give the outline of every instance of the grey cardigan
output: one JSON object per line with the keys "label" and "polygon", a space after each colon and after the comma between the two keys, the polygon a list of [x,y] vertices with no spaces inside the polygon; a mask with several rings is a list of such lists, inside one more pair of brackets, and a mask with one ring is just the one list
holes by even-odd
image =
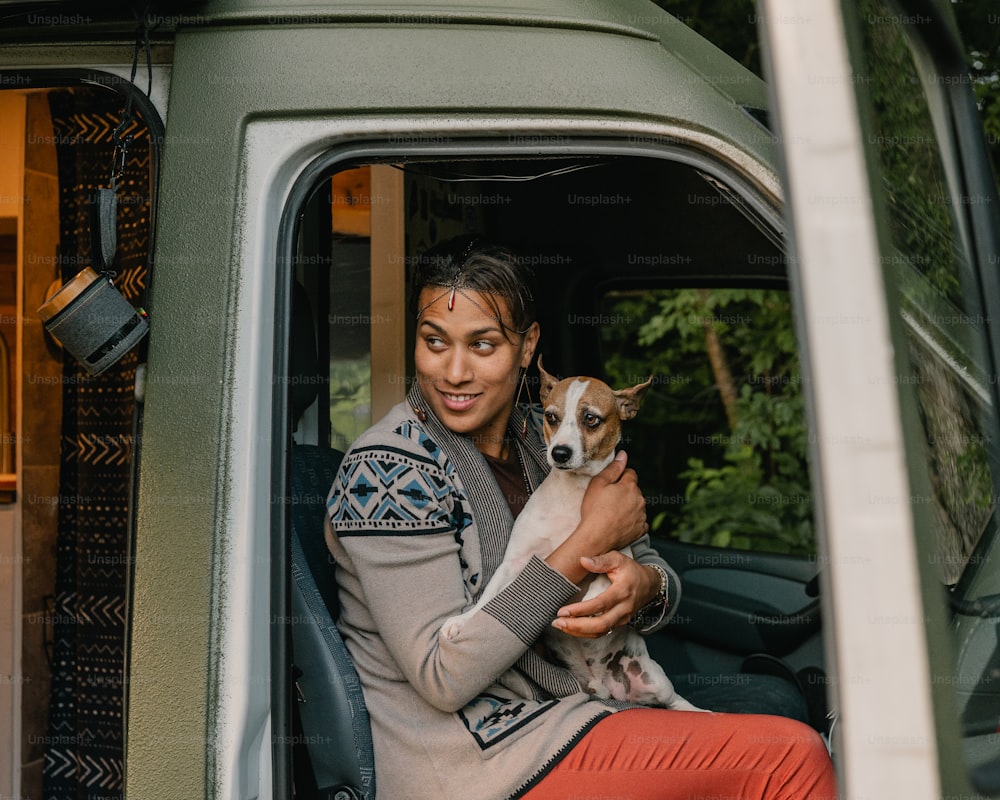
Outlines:
{"label": "grey cardigan", "polygon": [[[359,674],[372,723],[378,795],[381,800],[501,799],[519,796],[537,782],[598,719],[623,707],[621,703],[591,700],[568,671],[544,660],[531,646],[579,588],[540,559],[534,559],[512,583],[472,618],[456,640],[440,642],[437,632],[445,620],[469,607],[501,561],[513,521],[506,502],[483,457],[468,438],[445,429],[415,386],[409,396],[355,442],[344,458],[329,496],[327,541],[334,556],[342,610],[338,624]],[[509,426],[533,490],[547,473],[543,446],[534,425],[526,439],[520,435],[521,411],[515,410]],[[638,560],[666,567],[644,537],[632,547]]]}

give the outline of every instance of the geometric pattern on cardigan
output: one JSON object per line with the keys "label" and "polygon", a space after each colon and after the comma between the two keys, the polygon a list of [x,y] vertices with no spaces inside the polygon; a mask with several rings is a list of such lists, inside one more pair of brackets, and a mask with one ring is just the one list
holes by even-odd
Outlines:
{"label": "geometric pattern on cardigan", "polygon": [[519,699],[514,701],[484,692],[459,711],[458,715],[466,726],[481,749],[485,750],[501,741],[519,729],[530,723],[542,714],[556,705],[557,700],[537,700]]}
{"label": "geometric pattern on cardigan", "polygon": [[459,548],[460,564],[465,582],[474,592],[480,583],[480,574],[471,572],[469,563],[462,556],[465,530],[472,524],[470,504],[464,493],[455,488],[455,469],[439,446],[418,426],[404,421],[393,432],[417,444],[418,453],[388,446],[355,448],[344,460],[330,493],[327,505],[331,520],[336,523],[339,536],[435,534],[452,531]]}
{"label": "geometric pattern on cardigan", "polygon": [[[405,422],[393,431],[418,444],[418,453],[386,445],[354,448],[342,461],[328,500],[328,510],[339,537],[432,534],[453,531],[458,544],[463,572],[467,574],[469,565],[461,555],[462,533],[472,522],[468,501],[454,481],[454,468],[438,445],[418,426]],[[484,751],[526,726],[556,704],[554,699],[505,698],[484,692],[457,713],[479,747]],[[479,581],[479,574],[465,577],[469,586],[475,587]],[[530,662],[534,656],[532,652],[519,661]]]}
{"label": "geometric pattern on cardigan", "polygon": [[340,535],[440,533],[455,530],[456,526],[448,506],[448,498],[453,492],[452,487],[438,474],[440,470],[431,459],[422,459],[404,451],[384,447],[355,449],[344,461],[328,504]]}

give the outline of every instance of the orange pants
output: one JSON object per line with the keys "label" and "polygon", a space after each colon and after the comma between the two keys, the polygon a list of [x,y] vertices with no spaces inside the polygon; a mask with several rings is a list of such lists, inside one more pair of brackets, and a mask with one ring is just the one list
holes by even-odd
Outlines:
{"label": "orange pants", "polygon": [[774,800],[832,800],[838,796],[833,768],[823,741],[811,727],[791,719],[770,715],[706,713],[644,708],[621,711],[601,720],[523,797],[529,800]]}

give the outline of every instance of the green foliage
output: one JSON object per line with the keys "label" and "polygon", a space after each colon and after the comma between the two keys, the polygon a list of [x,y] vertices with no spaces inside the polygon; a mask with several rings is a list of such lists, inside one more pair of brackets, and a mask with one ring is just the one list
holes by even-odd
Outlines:
{"label": "green foliage", "polygon": [[[952,6],[964,43],[970,78],[993,161],[995,174],[1000,174],[1000,8],[995,0],[953,0]],[[756,3],[752,0],[716,0],[710,4],[697,0],[655,0],[656,4],[689,26],[756,74],[762,75],[758,39]]]}
{"label": "green foliage", "polygon": [[[630,456],[636,453],[643,486],[655,473],[658,487],[667,487],[666,502],[651,502],[653,532],[698,544],[807,555],[814,553],[811,498],[807,464],[808,441],[789,297],[783,291],[735,289],[682,289],[614,294],[608,311],[628,323],[604,330],[606,368],[612,382],[623,385],[652,368],[655,384],[639,417],[631,423]],[[727,374],[735,390],[730,413],[726,412],[717,383],[721,372]],[[713,367],[705,344],[712,334],[722,346],[722,364]],[[659,461],[659,473],[649,469],[650,462]]]}
{"label": "green foliage", "polygon": [[995,171],[1000,169],[1000,9],[995,0],[963,0],[952,5],[966,48],[970,76],[987,139],[992,155]]}
{"label": "green foliage", "polygon": [[709,4],[698,0],[656,0],[657,5],[689,26],[736,60],[756,73],[761,75],[760,52],[757,37],[757,13],[755,0],[715,0]]}
{"label": "green foliage", "polygon": [[345,359],[332,362],[330,368],[330,392],[331,446],[346,451],[352,442],[371,425],[370,364],[368,357],[354,360]]}
{"label": "green foliage", "polygon": [[893,244],[903,257],[895,260],[921,274],[927,279],[906,278],[909,284],[933,287],[933,294],[949,298],[957,307],[961,302],[952,219],[951,199],[945,178],[938,142],[924,93],[913,89],[921,85],[915,62],[900,27],[881,22],[891,18],[891,8],[880,0],[864,0],[861,9],[864,15],[862,49],[865,62],[865,81],[872,108],[870,142],[878,161],[888,208]]}
{"label": "green foliage", "polygon": [[[952,320],[975,319],[982,313],[962,292],[968,266],[960,255],[952,220],[954,211],[940,161],[935,134],[910,53],[894,21],[898,7],[883,0],[862,0],[855,16],[862,25],[862,51],[867,63],[860,67],[856,86],[874,111],[870,132],[871,155],[883,172],[888,224],[896,250],[886,254],[887,278],[900,285],[902,305],[919,340],[910,349],[921,413],[928,439],[935,496],[933,513],[940,529],[940,563],[953,566],[946,580],[953,583],[995,503],[975,398],[961,381],[938,369],[920,341],[929,336],[968,380],[986,380],[976,369],[981,340],[973,325],[956,324]],[[779,398],[746,379],[739,391],[737,422],[730,430],[717,402],[711,411],[696,408],[714,379],[693,326],[685,320],[682,304],[694,298],[677,298],[658,310],[633,300],[633,313],[659,313],[638,334],[658,368],[691,378],[661,387],[669,402],[657,410],[666,436],[688,425],[715,432],[703,438],[715,446],[693,455],[673,476],[685,481],[681,503],[668,503],[653,516],[658,529],[691,541],[730,546],[806,551],[812,541],[800,393],[796,384]],[[996,173],[1000,166],[1000,8],[995,0],[954,0],[951,5],[965,45],[968,74]],[[761,75],[754,3],[749,0],[719,0],[709,5],[699,0],[654,0],[659,5],[753,71]],[[767,362],[793,350],[783,341],[763,342],[755,352],[737,339],[750,331],[727,331],[726,352],[735,361],[746,360],[748,374],[796,376],[794,365]],[[634,357],[629,347],[618,343],[618,359]],[[673,465],[663,447],[658,461],[663,468]],[[779,326],[771,333],[791,336],[791,326]],[[682,449],[688,453],[700,446],[689,441]],[[636,440],[647,447],[645,435]]]}
{"label": "green foliage", "polygon": [[673,535],[683,541],[714,546],[803,555],[811,555],[815,553],[811,515],[811,497],[800,493],[803,487],[799,481],[764,480],[758,455],[750,445],[725,452],[726,464],[719,468],[708,467],[701,459],[690,459],[689,470],[681,475],[690,479],[686,492],[688,500],[683,517]]}

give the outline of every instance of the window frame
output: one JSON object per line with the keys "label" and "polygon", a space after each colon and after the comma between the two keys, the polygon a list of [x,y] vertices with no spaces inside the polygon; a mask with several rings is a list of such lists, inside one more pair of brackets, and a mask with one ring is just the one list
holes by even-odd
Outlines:
{"label": "window frame", "polygon": [[[718,180],[746,203],[752,213],[747,219],[778,242],[784,242],[785,229],[777,195],[755,173],[765,165],[725,162],[711,151],[663,137],[635,137],[600,138],[571,131],[557,137],[548,129],[543,137],[559,144],[536,143],[536,137],[525,137],[531,145],[510,145],[510,136],[454,138],[445,145],[421,143],[415,135],[412,145],[372,140],[332,146],[313,158],[298,172],[282,202],[276,237],[272,368],[270,492],[275,501],[270,504],[270,604],[272,620],[288,620],[291,612],[290,548],[291,512],[289,481],[291,458],[292,425],[287,390],[290,346],[291,292],[301,211],[312,194],[332,172],[375,163],[466,159],[479,161],[524,156],[543,162],[546,158],[594,156],[667,159],[701,171]],[[272,783],[276,797],[288,792],[292,778],[292,697],[290,625],[280,623],[270,625],[270,682]]]}

